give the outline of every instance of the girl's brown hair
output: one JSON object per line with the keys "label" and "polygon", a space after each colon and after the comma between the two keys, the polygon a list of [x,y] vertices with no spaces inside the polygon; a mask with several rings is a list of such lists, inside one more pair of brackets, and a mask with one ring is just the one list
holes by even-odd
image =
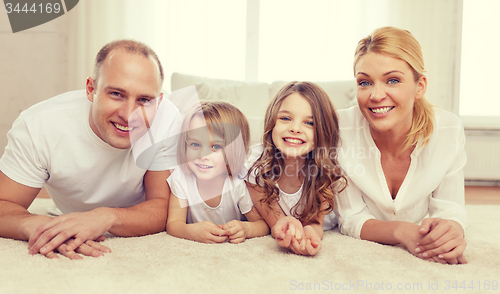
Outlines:
{"label": "girl's brown hair", "polygon": [[[339,131],[337,115],[329,97],[323,89],[314,83],[293,81],[289,83],[280,89],[270,103],[265,114],[264,125],[263,143],[264,151],[260,157],[249,170],[249,175],[255,175],[256,185],[251,185],[265,195],[260,201],[272,210],[272,204],[279,200],[279,190],[276,185],[281,177],[284,166],[283,157],[275,146],[272,139],[272,131],[276,124],[278,113],[283,100],[293,93],[298,93],[309,102],[312,110],[315,143],[313,150],[306,155],[306,160],[302,172],[304,179],[302,194],[299,201],[291,210],[292,215],[302,222],[314,222],[316,217],[320,214],[329,214],[334,208],[334,196],[344,188],[346,180],[337,161],[337,149],[339,142]],[[325,202],[326,206],[322,207]]]}

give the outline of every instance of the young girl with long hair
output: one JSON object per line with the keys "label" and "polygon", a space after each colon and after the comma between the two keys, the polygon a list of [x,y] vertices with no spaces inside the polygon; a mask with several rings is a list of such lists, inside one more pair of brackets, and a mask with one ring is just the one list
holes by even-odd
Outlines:
{"label": "young girl with long hair", "polygon": [[179,135],[178,151],[179,166],[167,180],[172,192],[170,199],[168,216],[166,229],[168,234],[178,237],[206,243],[220,243],[228,240],[232,243],[239,243],[248,238],[267,235],[270,231],[267,225],[253,208],[253,204],[243,179],[246,174],[244,164],[249,150],[250,132],[247,120],[241,111],[229,103],[220,101],[203,101],[185,116],[182,128],[183,132]]}
{"label": "young girl with long hair", "polygon": [[336,149],[339,142],[338,122],[334,108],[327,94],[318,85],[308,82],[291,82],[284,86],[275,96],[268,106],[264,121],[264,132],[261,146],[256,147],[252,152],[258,157],[249,170],[248,184],[254,205],[270,227],[272,235],[276,240],[279,246],[288,248],[297,254],[314,255],[321,249],[321,240],[325,229],[330,229],[336,225],[336,218],[330,214],[333,209],[335,194],[344,187],[344,179],[336,159]]}

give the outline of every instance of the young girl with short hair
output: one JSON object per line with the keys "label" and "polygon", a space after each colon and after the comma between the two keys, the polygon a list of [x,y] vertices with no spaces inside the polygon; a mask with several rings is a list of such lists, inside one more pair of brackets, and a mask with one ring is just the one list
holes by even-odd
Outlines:
{"label": "young girl with short hair", "polygon": [[167,226],[167,233],[174,236],[205,243],[220,243],[228,240],[232,243],[239,243],[248,238],[267,235],[270,231],[267,225],[253,208],[253,204],[243,178],[246,174],[244,163],[249,150],[250,134],[247,120],[241,111],[229,103],[220,101],[203,101],[188,114],[184,120],[178,146],[178,153],[179,165],[167,180],[172,192],[170,199]]}

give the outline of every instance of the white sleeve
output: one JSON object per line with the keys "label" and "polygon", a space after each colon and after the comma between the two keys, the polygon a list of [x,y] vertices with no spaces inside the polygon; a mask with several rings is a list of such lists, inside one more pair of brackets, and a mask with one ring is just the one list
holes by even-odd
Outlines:
{"label": "white sleeve", "polygon": [[[255,145],[250,148],[250,154],[245,162],[245,168],[248,170],[252,167],[255,162],[259,159],[263,152],[263,148],[262,144],[257,144],[259,145]],[[256,170],[253,170],[252,173],[248,174],[248,182],[252,184],[256,184],[255,177]],[[246,176],[244,180],[247,180]]]}
{"label": "white sleeve", "polygon": [[464,176],[463,169],[467,160],[465,150],[465,136],[462,125],[460,125],[457,132],[455,146],[448,151],[455,153],[455,158],[438,187],[434,190],[429,202],[429,217],[434,218],[440,218],[453,220],[458,222],[464,229],[467,224],[467,213],[465,208],[464,189]]}
{"label": "white sleeve", "polygon": [[30,187],[41,188],[49,177],[47,166],[44,162],[47,158],[37,152],[43,149],[34,142],[29,129],[21,115],[15,121],[12,128],[8,133],[8,142],[3,155],[0,161],[0,170],[9,178],[19,183]]}
{"label": "white sleeve", "polygon": [[361,230],[365,222],[370,219],[376,219],[370,212],[364,200],[362,191],[351,181],[347,175],[345,175],[347,179],[348,185],[344,190],[335,197],[335,214],[337,215],[339,226],[341,233],[360,239]]}
{"label": "white sleeve", "polygon": [[247,187],[244,181],[240,181],[242,182],[234,188],[234,192],[238,200],[238,206],[241,213],[244,214],[250,212],[253,206],[253,202],[250,195]]}
{"label": "white sleeve", "polygon": [[161,171],[177,167],[177,147],[182,121],[182,117],[177,108],[167,99],[163,99],[153,120],[152,125],[148,132],[134,142],[132,149],[137,166],[146,170]]}
{"label": "white sleeve", "polygon": [[184,178],[184,173],[178,168],[174,170],[174,171],[166,180],[171,190],[173,195],[180,199],[186,199],[187,201],[187,196],[185,192],[186,180],[185,176]]}
{"label": "white sleeve", "polygon": [[179,131],[181,127],[182,120],[180,114],[177,112],[175,117],[168,128],[169,130],[165,135],[151,164],[148,169],[156,171],[161,170],[172,169],[178,166],[177,157],[177,146],[179,135]]}

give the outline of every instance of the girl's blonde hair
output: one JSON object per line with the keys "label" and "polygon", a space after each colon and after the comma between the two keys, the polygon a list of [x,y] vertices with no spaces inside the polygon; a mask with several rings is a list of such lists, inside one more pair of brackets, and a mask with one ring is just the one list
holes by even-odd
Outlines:
{"label": "girl's blonde hair", "polygon": [[[334,208],[334,196],[345,187],[345,178],[337,161],[337,149],[339,142],[339,131],[337,115],[329,97],[324,90],[314,83],[293,81],[287,84],[281,88],[271,101],[265,114],[264,125],[263,143],[264,151],[260,157],[249,170],[249,175],[255,175],[256,185],[251,185],[265,195],[260,201],[272,210],[272,204],[279,200],[279,190],[276,185],[282,175],[284,164],[283,156],[273,143],[272,132],[276,124],[278,113],[283,100],[293,93],[298,93],[309,102],[312,111],[314,130],[314,149],[306,155],[306,161],[303,168],[304,181],[302,193],[299,201],[291,210],[292,215],[302,222],[310,222],[320,214],[329,214]],[[325,208],[321,207],[323,203],[327,204]],[[300,206],[301,212],[297,211]]]}
{"label": "girl's blonde hair", "polygon": [[[423,57],[420,45],[409,31],[393,27],[383,27],[377,29],[369,36],[359,41],[355,53],[353,68],[355,67],[360,58],[370,52],[382,54],[405,61],[408,65],[412,68],[415,82],[417,83],[425,71]],[[418,140],[422,138],[422,144],[419,146],[425,146],[429,140],[434,128],[434,114],[433,106],[425,97],[415,100],[413,111],[412,124],[409,134],[408,133],[404,143],[404,150],[417,144]]]}
{"label": "girl's blonde hair", "polygon": [[179,137],[177,149],[178,159],[181,169],[187,174],[191,174],[192,172],[187,165],[187,161],[186,151],[188,139],[189,128],[192,118],[198,115],[204,118],[207,124],[207,131],[210,135],[215,134],[221,137],[225,141],[222,150],[226,164],[228,175],[238,176],[242,170],[249,150],[250,140],[250,130],[248,122],[244,114],[238,108],[227,102],[221,101],[201,101],[200,104],[195,105],[185,116],[182,126],[182,131]]}

